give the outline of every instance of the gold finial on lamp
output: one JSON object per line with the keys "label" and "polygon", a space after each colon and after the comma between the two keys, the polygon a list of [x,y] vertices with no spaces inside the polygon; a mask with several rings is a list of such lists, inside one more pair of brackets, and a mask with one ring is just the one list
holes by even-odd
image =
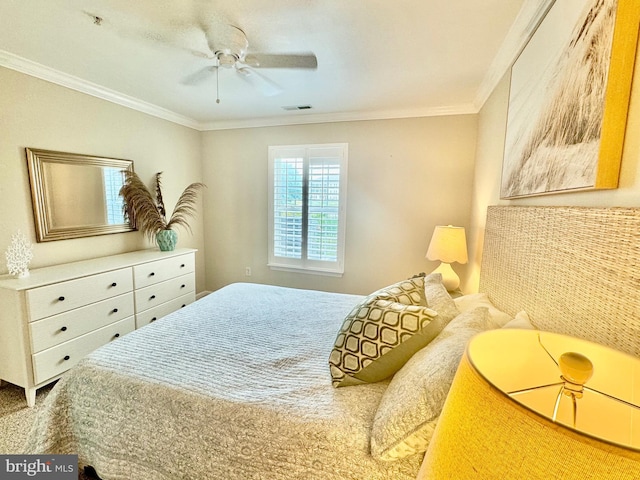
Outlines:
{"label": "gold finial on lamp", "polygon": [[434,230],[432,238],[427,251],[426,258],[433,261],[439,260],[442,264],[431,273],[441,273],[443,283],[447,290],[452,291],[458,288],[461,280],[452,268],[450,264],[456,262],[464,264],[468,262],[466,239],[464,227],[449,226],[436,226]]}

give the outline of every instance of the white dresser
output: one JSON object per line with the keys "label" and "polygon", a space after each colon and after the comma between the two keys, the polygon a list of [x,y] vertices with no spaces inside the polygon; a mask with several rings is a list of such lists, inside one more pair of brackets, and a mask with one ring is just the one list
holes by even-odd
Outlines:
{"label": "white dresser", "polygon": [[28,406],[34,406],[37,389],[57,379],[83,357],[100,346],[193,302],[195,298],[195,250],[183,248],[168,252],[151,249],[32,270],[29,277],[22,279],[0,275],[0,381],[7,381],[24,388]]}

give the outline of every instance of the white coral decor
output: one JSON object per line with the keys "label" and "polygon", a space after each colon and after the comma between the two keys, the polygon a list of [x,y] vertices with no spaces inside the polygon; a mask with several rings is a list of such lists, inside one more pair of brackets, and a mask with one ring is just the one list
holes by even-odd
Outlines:
{"label": "white coral decor", "polygon": [[29,274],[28,266],[33,257],[33,246],[22,232],[19,231],[12,235],[12,241],[5,254],[7,262],[7,267],[10,274],[22,278],[27,277]]}

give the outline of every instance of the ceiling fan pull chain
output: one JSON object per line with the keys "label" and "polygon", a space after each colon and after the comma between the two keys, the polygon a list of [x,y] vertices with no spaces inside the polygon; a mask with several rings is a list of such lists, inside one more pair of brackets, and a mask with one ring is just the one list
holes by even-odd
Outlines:
{"label": "ceiling fan pull chain", "polygon": [[220,103],[219,92],[219,68],[220,70],[219,61],[218,63],[218,68],[216,68],[216,103],[218,104]]}

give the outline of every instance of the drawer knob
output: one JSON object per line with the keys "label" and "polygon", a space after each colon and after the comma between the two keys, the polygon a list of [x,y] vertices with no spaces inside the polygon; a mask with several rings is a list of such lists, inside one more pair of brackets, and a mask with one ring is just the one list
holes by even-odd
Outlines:
{"label": "drawer knob", "polygon": [[151,277],[152,277],[156,274],[153,272],[152,272],[148,275]]}
{"label": "drawer knob", "polygon": [[69,360],[70,358],[69,354],[68,356],[67,354],[64,358],[65,361]]}
{"label": "drawer knob", "polygon": [[182,283],[181,288],[185,288],[186,286],[187,285],[183,284]]}
{"label": "drawer knob", "polygon": [[111,285],[111,287],[116,287],[117,285],[116,281],[115,283],[114,281]]}
{"label": "drawer knob", "polygon": [[181,264],[180,267],[180,268],[184,268],[185,266],[185,264]]}
{"label": "drawer knob", "polygon": [[65,297],[64,296],[60,296],[59,298],[58,296],[58,301],[64,301],[65,299]]}
{"label": "drawer knob", "polygon": [[59,329],[63,332],[67,331],[67,327],[65,326],[63,326]]}
{"label": "drawer knob", "polygon": [[117,338],[121,335],[118,333],[117,333],[113,336],[116,338]]}
{"label": "drawer knob", "polygon": [[117,313],[118,312],[118,308],[114,308],[112,311],[112,313]]}
{"label": "drawer knob", "polygon": [[183,304],[181,308],[184,308],[186,305],[187,304]]}
{"label": "drawer knob", "polygon": [[154,317],[149,321],[153,322],[157,320],[157,317]]}
{"label": "drawer knob", "polygon": [[150,300],[152,300],[156,298],[156,296],[155,295],[151,295],[150,298]]}

